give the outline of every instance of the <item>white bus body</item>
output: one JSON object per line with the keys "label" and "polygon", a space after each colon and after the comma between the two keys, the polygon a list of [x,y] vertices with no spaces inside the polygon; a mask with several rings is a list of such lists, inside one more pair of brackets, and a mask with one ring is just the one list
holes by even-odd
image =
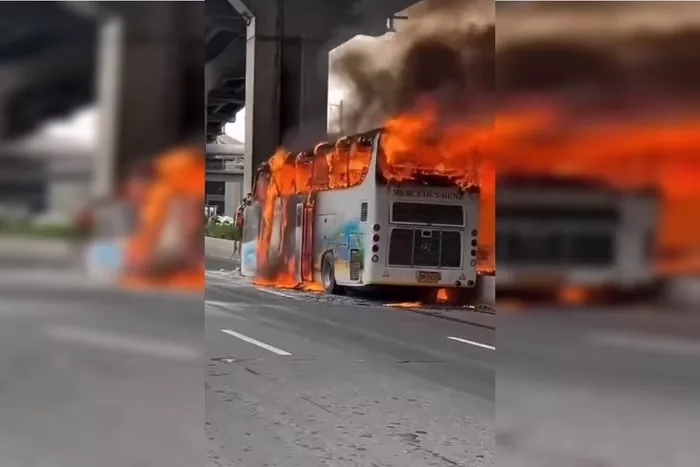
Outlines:
{"label": "white bus body", "polygon": [[[321,191],[295,197],[296,211],[294,216],[288,216],[288,222],[295,221],[294,238],[287,238],[285,242],[294,243],[299,283],[304,278],[323,284],[326,291],[330,291],[324,262],[332,263],[332,274],[337,290],[344,287],[387,286],[456,287],[472,288],[476,281],[477,236],[479,209],[478,189],[468,193],[455,186],[430,186],[416,183],[386,184],[376,175],[379,146],[379,134],[372,142],[372,156],[366,174],[360,183],[351,187]],[[252,232],[245,235],[242,251],[242,273],[247,276],[256,276],[256,258],[257,236]],[[261,209],[258,202],[245,210],[251,211],[250,220],[255,223]],[[281,210],[278,203],[272,229],[281,231]],[[304,257],[314,270],[309,274],[303,271]],[[273,233],[274,243],[279,243],[281,236]],[[270,245],[270,251],[280,251],[277,246]]]}
{"label": "white bus body", "polygon": [[577,286],[626,290],[642,289],[654,284],[657,279],[653,262],[655,241],[657,233],[659,201],[655,193],[618,191],[602,185],[561,180],[531,180],[527,182],[499,181],[497,188],[496,216],[497,222],[496,242],[497,287],[505,289],[530,288],[549,288],[553,286]]}

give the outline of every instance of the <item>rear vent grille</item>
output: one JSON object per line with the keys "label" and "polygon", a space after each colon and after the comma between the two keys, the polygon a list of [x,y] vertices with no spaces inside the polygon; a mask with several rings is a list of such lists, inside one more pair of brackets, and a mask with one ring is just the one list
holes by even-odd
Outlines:
{"label": "rear vent grille", "polygon": [[368,204],[367,202],[363,202],[362,204],[361,202],[361,222],[366,222],[368,217]]}
{"label": "rear vent grille", "polygon": [[391,234],[388,263],[393,266],[403,266],[460,268],[462,260],[462,245],[460,232],[419,229],[394,229]]}
{"label": "rear vent grille", "polygon": [[354,281],[358,281],[360,278],[360,272],[362,268],[362,258],[359,249],[350,249],[350,257],[349,272],[350,280]]}

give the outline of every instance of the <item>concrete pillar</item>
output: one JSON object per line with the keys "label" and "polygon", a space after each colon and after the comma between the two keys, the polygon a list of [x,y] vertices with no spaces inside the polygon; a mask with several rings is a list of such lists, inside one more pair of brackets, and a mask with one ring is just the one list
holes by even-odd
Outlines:
{"label": "concrete pillar", "polygon": [[313,147],[314,142],[324,139],[327,133],[328,69],[328,50],[323,45],[324,34],[313,20],[299,12],[300,6],[289,0],[267,1],[264,8],[259,8],[248,27],[247,42],[246,107],[246,131],[244,189],[248,192],[252,186],[252,177],[257,167],[268,158],[281,145],[296,150]]}
{"label": "concrete pillar", "polygon": [[[104,21],[102,29],[99,74],[100,135],[99,148],[102,153],[95,190],[96,194],[106,194],[134,161],[150,157],[182,141],[183,99],[183,60],[193,54],[189,50],[197,40],[194,29],[201,29],[204,6],[202,2],[170,2],[122,3],[108,2],[109,18]],[[204,90],[202,82],[202,122],[204,122]],[[201,65],[203,71],[204,67],[202,52]]]}
{"label": "concrete pillar", "polygon": [[117,124],[121,91],[119,70],[122,66],[124,31],[124,25],[122,20],[115,16],[104,19],[99,31],[98,64],[97,78],[98,120],[96,127],[98,131],[92,193],[95,198],[102,198],[108,196],[114,189],[117,146],[116,140],[117,134]]}
{"label": "concrete pillar", "polygon": [[[179,114],[181,93],[176,40],[177,26],[173,20],[172,4],[168,2],[148,2],[148,8],[155,10],[148,13],[133,11],[125,12],[125,26],[120,74],[121,97],[116,118],[116,175],[120,177],[132,162],[152,156],[174,142],[179,122]],[[148,22],[140,21],[132,13],[145,15],[149,18]]]}

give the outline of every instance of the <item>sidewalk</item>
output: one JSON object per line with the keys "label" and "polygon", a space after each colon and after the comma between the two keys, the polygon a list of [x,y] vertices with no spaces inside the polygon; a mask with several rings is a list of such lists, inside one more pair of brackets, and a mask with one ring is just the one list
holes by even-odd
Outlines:
{"label": "sidewalk", "polygon": [[62,239],[26,238],[14,236],[0,236],[0,267],[34,267],[41,266],[66,268],[80,263],[80,250],[77,244],[69,240]]}

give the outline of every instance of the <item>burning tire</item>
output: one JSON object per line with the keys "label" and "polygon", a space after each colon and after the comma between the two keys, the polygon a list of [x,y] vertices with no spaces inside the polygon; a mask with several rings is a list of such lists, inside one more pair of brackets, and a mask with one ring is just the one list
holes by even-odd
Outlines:
{"label": "burning tire", "polygon": [[323,288],[326,294],[343,295],[345,292],[344,287],[337,285],[335,278],[334,263],[332,254],[326,254],[323,259],[321,272]]}

